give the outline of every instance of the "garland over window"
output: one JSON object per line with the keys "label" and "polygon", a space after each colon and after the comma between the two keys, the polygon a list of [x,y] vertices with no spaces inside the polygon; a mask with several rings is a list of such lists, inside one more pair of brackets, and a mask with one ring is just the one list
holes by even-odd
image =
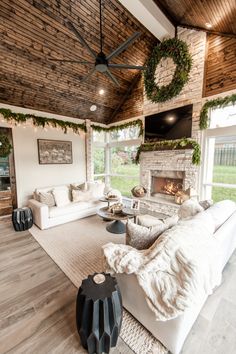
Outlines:
{"label": "garland over window", "polygon": [[137,156],[136,154],[135,162],[138,164],[140,160],[140,156],[141,152],[154,151],[162,150],[177,149],[193,149],[192,162],[193,164],[198,165],[200,164],[201,151],[200,146],[195,140],[186,138],[182,138],[184,139],[170,140],[166,140],[149,143],[145,143],[140,145],[137,151]]}
{"label": "garland over window", "polygon": [[227,96],[222,98],[218,98],[207,101],[203,106],[200,113],[200,119],[199,126],[201,130],[206,129],[209,127],[209,109],[216,108],[223,108],[231,104],[234,105],[236,104],[236,94],[232,94],[231,96]]}
{"label": "garland over window", "polygon": [[[189,52],[188,47],[186,43],[176,38],[171,38],[164,41],[155,47],[144,72],[144,81],[147,98],[151,101],[155,103],[160,102],[164,102],[178,95],[181,91],[185,84],[189,79],[189,73],[191,69],[192,65],[192,58]],[[174,63],[176,64],[176,68],[171,82],[168,85],[159,87],[155,81],[155,74],[157,66],[160,62],[162,58],[168,58],[168,57],[173,59]]]}
{"label": "garland over window", "polygon": [[118,125],[110,127],[104,127],[92,124],[91,127],[94,130],[98,132],[104,131],[109,132],[119,131],[123,129],[129,128],[130,127],[134,127],[138,126],[140,128],[139,132],[139,136],[142,136],[143,134],[144,129],[143,126],[143,121],[140,119],[133,121]]}
{"label": "garland over window", "polygon": [[0,136],[0,157],[7,157],[10,153],[12,149],[12,146],[7,136],[2,134]]}
{"label": "garland over window", "polygon": [[62,129],[66,134],[68,130],[68,129],[72,129],[74,133],[79,134],[80,130],[86,132],[86,125],[85,123],[79,124],[68,121],[66,121],[50,118],[41,117],[30,114],[26,114],[18,113],[13,112],[9,109],[0,108],[0,112],[3,116],[6,121],[10,123],[15,123],[16,125],[21,123],[25,123],[29,120],[32,120],[32,124],[36,127],[40,127],[44,128],[45,126],[49,126]]}

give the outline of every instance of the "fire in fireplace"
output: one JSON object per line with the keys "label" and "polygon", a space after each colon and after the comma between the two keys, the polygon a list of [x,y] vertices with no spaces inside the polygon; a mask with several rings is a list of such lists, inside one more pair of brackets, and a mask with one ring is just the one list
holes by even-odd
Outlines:
{"label": "fire in fireplace", "polygon": [[178,191],[183,190],[183,179],[179,178],[161,177],[152,176],[152,195],[155,195],[159,193],[168,195],[172,196],[176,196],[175,195]]}

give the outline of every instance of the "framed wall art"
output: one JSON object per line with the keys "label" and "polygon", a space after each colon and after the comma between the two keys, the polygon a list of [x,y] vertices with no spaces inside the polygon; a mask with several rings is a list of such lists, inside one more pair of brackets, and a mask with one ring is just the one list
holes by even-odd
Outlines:
{"label": "framed wall art", "polygon": [[72,149],[72,142],[70,141],[51,140],[45,139],[38,139],[38,152],[39,164],[73,164]]}

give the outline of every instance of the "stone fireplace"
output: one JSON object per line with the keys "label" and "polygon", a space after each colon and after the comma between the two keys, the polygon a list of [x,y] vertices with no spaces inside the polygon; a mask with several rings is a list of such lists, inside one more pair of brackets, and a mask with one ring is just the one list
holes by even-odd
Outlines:
{"label": "stone fireplace", "polygon": [[153,203],[158,204],[158,209],[164,213],[171,215],[177,211],[179,207],[175,202],[175,193],[179,190],[185,190],[189,188],[197,189],[197,166],[192,164],[192,150],[184,149],[186,150],[172,150],[158,151],[142,152],[140,160],[141,176],[141,183],[147,190],[146,201]]}

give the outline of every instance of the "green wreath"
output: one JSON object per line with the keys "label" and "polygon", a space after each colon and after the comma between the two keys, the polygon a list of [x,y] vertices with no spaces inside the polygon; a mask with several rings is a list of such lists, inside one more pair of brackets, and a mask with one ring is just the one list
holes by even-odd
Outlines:
{"label": "green wreath", "polygon": [[0,157],[7,157],[10,153],[12,149],[12,146],[7,136],[1,134],[0,137]]}
{"label": "green wreath", "polygon": [[[146,94],[148,99],[155,103],[160,102],[164,102],[178,95],[189,78],[189,73],[191,69],[192,65],[192,58],[189,52],[187,44],[181,40],[174,38],[165,40],[155,47],[145,69],[144,74],[144,81]],[[172,80],[168,85],[159,87],[155,81],[155,73],[157,66],[160,62],[162,58],[166,58],[171,57],[176,65],[176,68]]]}

